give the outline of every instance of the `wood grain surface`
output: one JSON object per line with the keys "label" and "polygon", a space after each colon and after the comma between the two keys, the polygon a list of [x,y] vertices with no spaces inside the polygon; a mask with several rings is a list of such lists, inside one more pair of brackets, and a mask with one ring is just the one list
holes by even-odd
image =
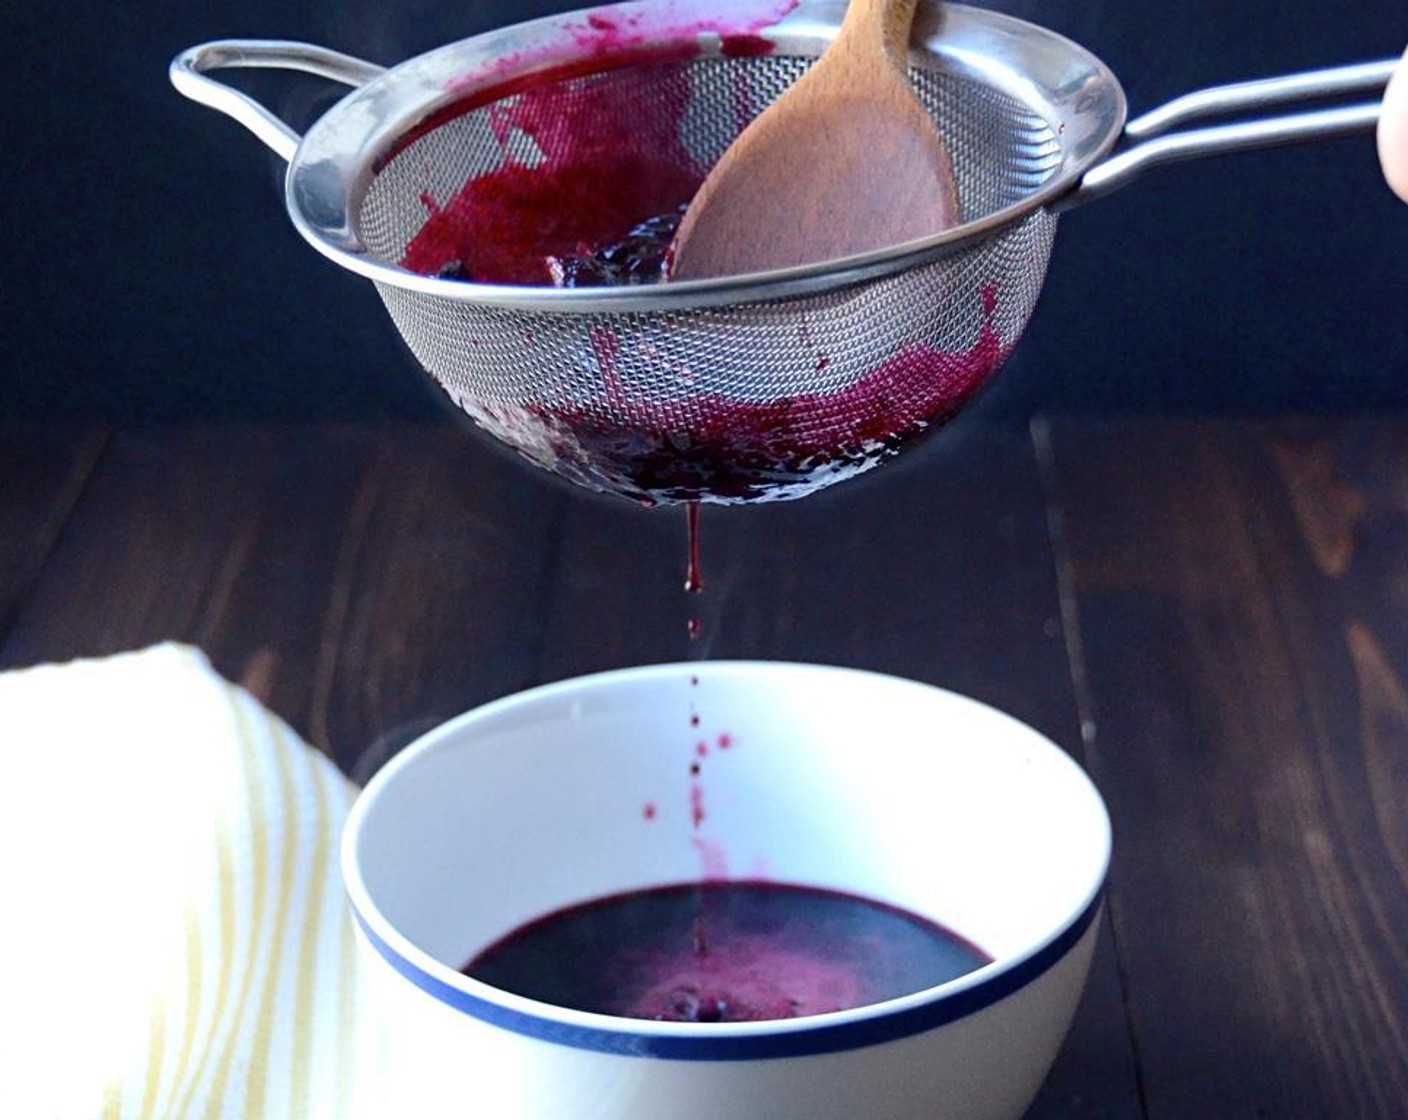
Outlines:
{"label": "wood grain surface", "polygon": [[17,422],[0,425],[0,511],[0,637],[9,629],[48,559],[102,449],[107,434],[100,428],[77,425],[51,426],[23,425]]}
{"label": "wood grain surface", "polygon": [[1055,425],[1039,430],[1061,527],[1061,553],[1080,641],[1076,680],[1086,720],[1086,762],[1112,807],[1118,856],[1110,903],[1149,1116],[1402,1117],[1408,1101],[1408,685],[1408,448],[1402,423],[1321,423]]}
{"label": "wood grain surface", "polygon": [[527,685],[597,669],[702,656],[800,659],[878,669],[948,686],[1008,710],[1051,736],[1086,764],[1109,803],[1117,836],[1107,919],[1090,984],[1067,1043],[1031,1118],[1403,1117],[1408,1088],[1408,435],[1401,421],[1059,423],[1020,433],[967,424],[877,474],[800,503],[702,513],[703,594],[684,595],[685,521],[681,510],[647,510],[574,492],[451,425],[134,430],[59,434],[9,428],[0,449],[0,663],[7,667],[108,653],[169,639],[194,643],[354,775],[364,777],[428,723]]}

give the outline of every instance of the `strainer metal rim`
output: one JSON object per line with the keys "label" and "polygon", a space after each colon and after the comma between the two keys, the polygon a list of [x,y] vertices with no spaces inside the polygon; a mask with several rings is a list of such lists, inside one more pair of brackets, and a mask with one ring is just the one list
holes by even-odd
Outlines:
{"label": "strainer metal rim", "polygon": [[[433,49],[379,74],[334,105],[308,130],[290,159],[285,184],[286,207],[296,229],[319,252],[341,266],[381,284],[449,300],[492,307],[572,313],[651,312],[752,303],[817,294],[910,269],[971,246],[1067,194],[1118,143],[1127,115],[1126,97],[1114,73],[1084,47],[1057,33],[1008,15],[958,4],[923,5],[917,18],[915,39],[922,51],[942,59],[948,71],[973,77],[1023,103],[1045,120],[1060,138],[1063,158],[1057,170],[1025,198],[943,232],[875,252],[748,275],[632,287],[567,289],[478,283],[426,276],[372,258],[360,241],[350,218],[380,159],[415,126],[440,109],[477,90],[462,79],[464,58],[500,59],[561,25],[562,15],[529,21]],[[802,0],[788,15],[762,32],[785,54],[789,45],[824,44],[838,31],[846,7],[845,0]],[[717,53],[720,39],[714,34],[698,38],[703,54]],[[515,77],[552,66],[551,62],[512,71]],[[639,54],[623,51],[616,64],[635,62]],[[502,71],[482,83],[488,89],[508,76]],[[602,57],[603,70],[613,61],[609,54]]]}

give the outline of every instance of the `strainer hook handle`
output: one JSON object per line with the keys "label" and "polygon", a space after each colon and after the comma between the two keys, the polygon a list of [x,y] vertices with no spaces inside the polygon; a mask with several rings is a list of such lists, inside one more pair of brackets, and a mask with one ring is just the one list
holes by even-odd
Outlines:
{"label": "strainer hook handle", "polygon": [[220,40],[198,45],[179,53],[170,64],[169,76],[176,89],[188,98],[223,113],[244,125],[286,162],[291,162],[302,137],[268,108],[245,93],[207,76],[208,71],[233,68],[264,68],[293,70],[323,77],[358,88],[385,72],[383,67],[317,45],[293,41],[269,40]]}
{"label": "strainer hook handle", "polygon": [[[1182,96],[1129,122],[1123,131],[1127,145],[1087,171],[1077,187],[1057,203],[1061,211],[1111,193],[1156,166],[1207,155],[1272,147],[1288,143],[1335,138],[1371,131],[1378,120],[1383,89],[1399,60],[1394,58],[1209,88]],[[1178,126],[1205,119],[1364,93],[1379,95],[1373,101],[1236,121],[1174,132]]]}

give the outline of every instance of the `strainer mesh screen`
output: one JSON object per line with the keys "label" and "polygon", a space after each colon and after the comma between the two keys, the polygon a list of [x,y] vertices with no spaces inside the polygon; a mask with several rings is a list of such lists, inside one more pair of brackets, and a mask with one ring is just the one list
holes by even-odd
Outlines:
{"label": "strainer mesh screen", "polygon": [[[378,289],[411,350],[458,405],[486,429],[538,463],[585,485],[647,499],[728,501],[793,497],[866,469],[949,417],[993,373],[1016,342],[1036,303],[1054,234],[1055,217],[1039,207],[964,250],[878,278],[816,293],[747,304],[589,313],[516,309],[483,301],[446,298],[379,282]],[[1062,160],[1061,141],[1045,121],[1013,98],[968,78],[919,67],[913,85],[950,145],[965,223],[1025,199],[1054,173]],[[406,139],[370,182],[360,208],[357,233],[374,257],[398,266],[432,206],[454,197],[467,181],[514,161],[530,165],[541,156],[530,137],[496,127],[489,106],[453,117]],[[629,83],[629,101],[650,114],[654,92],[677,94],[682,67],[688,77],[689,102],[680,116],[680,141],[705,167],[811,63],[807,58],[773,55],[633,67],[569,79],[560,96],[600,97],[602,83]]]}

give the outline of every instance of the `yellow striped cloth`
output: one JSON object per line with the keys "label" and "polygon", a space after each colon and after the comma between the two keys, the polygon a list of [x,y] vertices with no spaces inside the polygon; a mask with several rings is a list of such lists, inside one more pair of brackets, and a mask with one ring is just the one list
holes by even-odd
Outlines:
{"label": "yellow striped cloth", "polygon": [[198,651],[170,644],[115,657],[0,673],[0,1118],[7,1120],[229,1120],[351,1117],[358,1099],[357,1081],[369,1068],[360,1012],[353,934],[338,875],[337,839],[354,790],[334,767],[243,691],[217,676]]}

